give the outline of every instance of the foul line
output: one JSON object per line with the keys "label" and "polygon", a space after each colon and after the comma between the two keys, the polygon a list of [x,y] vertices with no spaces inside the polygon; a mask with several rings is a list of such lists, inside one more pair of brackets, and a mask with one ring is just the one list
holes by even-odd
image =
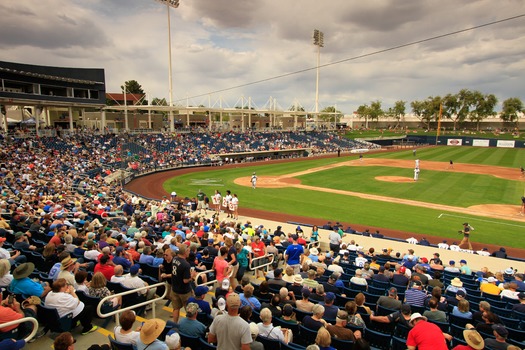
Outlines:
{"label": "foul line", "polygon": [[441,213],[438,217],[439,220],[442,216],[448,216],[452,217],[461,218],[467,219],[471,221],[478,221],[492,223],[497,224],[510,226],[522,228],[525,228],[525,226],[499,222],[492,221],[490,220],[486,220],[469,217],[453,215],[444,213]]}

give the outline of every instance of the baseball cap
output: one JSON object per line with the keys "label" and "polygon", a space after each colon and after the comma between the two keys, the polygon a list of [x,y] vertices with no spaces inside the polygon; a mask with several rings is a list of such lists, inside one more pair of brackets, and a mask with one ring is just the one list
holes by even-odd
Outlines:
{"label": "baseball cap", "polygon": [[428,259],[426,257],[422,257],[424,258],[421,258],[421,261],[424,263],[428,263]]}
{"label": "baseball cap", "polygon": [[456,292],[456,296],[465,297],[466,295],[466,294],[463,290],[459,290]]}
{"label": "baseball cap", "polygon": [[508,331],[503,325],[499,324],[494,324],[493,326],[492,324],[492,329],[502,337],[507,337],[509,333]]}
{"label": "baseball cap", "polygon": [[[301,293],[303,296],[304,297],[308,298],[311,294],[310,290],[307,288],[302,288]],[[523,292],[519,294],[524,294],[525,297],[525,292]]]}
{"label": "baseball cap", "polygon": [[239,308],[241,304],[240,298],[238,294],[234,293],[231,293],[227,298],[226,302],[229,309],[230,308]]}
{"label": "baseball cap", "polygon": [[391,295],[393,296],[397,295],[397,289],[395,287],[391,287],[388,292],[390,296]]}
{"label": "baseball cap", "polygon": [[278,269],[275,269],[274,274],[274,276],[278,276],[282,274],[283,272],[284,271],[280,268],[276,268]]}
{"label": "baseball cap", "polygon": [[226,277],[222,282],[222,286],[221,284],[222,289],[227,290],[229,289],[230,285],[229,281]]}
{"label": "baseball cap", "polygon": [[518,294],[518,298],[522,300],[525,300],[525,292],[521,292]]}
{"label": "baseball cap", "polygon": [[195,290],[194,292],[197,297],[199,297],[208,293],[209,289],[208,287],[204,286],[198,286]]}
{"label": "baseball cap", "polygon": [[406,267],[402,266],[401,266],[399,270],[400,273],[404,274],[406,271]]}
{"label": "baseball cap", "polygon": [[454,260],[450,260],[449,263],[449,265],[455,265],[455,261]]}
{"label": "baseball cap", "polygon": [[255,322],[251,322],[250,325],[250,332],[252,336],[254,338],[258,336],[259,332],[259,330],[258,326]]}
{"label": "baseball cap", "polygon": [[325,294],[325,300],[327,301],[331,301],[335,300],[335,294],[333,292],[329,292]]}
{"label": "baseball cap", "polygon": [[491,276],[492,277],[488,277],[487,282],[492,283],[497,282],[497,279]]}
{"label": "baseball cap", "polygon": [[129,271],[130,271],[131,276],[132,275],[134,275],[138,274],[140,267],[138,264],[134,264],[136,265],[131,266]]}
{"label": "baseball cap", "polygon": [[124,251],[124,248],[122,246],[118,246],[116,249],[116,253],[120,253]]}
{"label": "baseball cap", "polygon": [[466,264],[467,262],[467,261],[463,259],[459,261],[461,262],[460,263]]}
{"label": "baseball cap", "polygon": [[337,280],[339,276],[337,274],[333,273],[334,274],[331,274],[329,278],[335,281]]}
{"label": "baseball cap", "polygon": [[416,280],[414,281],[413,282],[413,286],[422,286],[422,285],[421,281],[417,280]]}
{"label": "baseball cap", "polygon": [[226,307],[226,301],[223,297],[219,298],[217,302],[217,306],[219,310],[224,311]]}

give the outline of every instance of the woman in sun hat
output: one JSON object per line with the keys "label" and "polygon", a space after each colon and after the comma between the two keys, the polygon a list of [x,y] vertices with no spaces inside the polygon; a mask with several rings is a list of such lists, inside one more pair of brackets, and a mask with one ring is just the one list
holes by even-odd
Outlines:
{"label": "woman in sun hat", "polygon": [[452,279],[450,283],[445,290],[445,292],[448,292],[457,293],[458,290],[461,290],[466,293],[466,291],[464,287],[463,286],[463,282],[457,277],[456,277]]}
{"label": "woman in sun hat", "polygon": [[165,321],[157,318],[146,321],[143,325],[140,332],[140,336],[137,342],[137,350],[145,350],[146,348],[149,350],[167,350],[169,349],[166,343],[161,341],[157,339],[163,331],[166,325]]}
{"label": "woman in sun hat", "polygon": [[453,350],[481,350],[485,348],[484,340],[478,331],[477,331],[473,328],[468,328],[463,331],[463,338],[467,343],[466,347],[465,345],[459,345],[453,348]]}

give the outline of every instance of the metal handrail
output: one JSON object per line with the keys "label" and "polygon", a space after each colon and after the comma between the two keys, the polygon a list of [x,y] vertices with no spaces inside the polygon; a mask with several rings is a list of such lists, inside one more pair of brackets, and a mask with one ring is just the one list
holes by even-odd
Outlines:
{"label": "metal handrail", "polygon": [[[196,282],[200,276],[215,271],[214,269],[209,269],[211,270],[207,270],[199,272],[195,277]],[[215,279],[204,283],[198,284],[197,283],[196,287],[201,286],[211,285],[218,281]],[[233,274],[233,268],[230,272],[226,278],[230,278]]]}
{"label": "metal handrail", "polygon": [[25,317],[23,318],[5,323],[0,324],[0,329],[13,325],[22,324],[20,323],[27,322],[32,322],[34,326],[32,332],[25,338],[24,339],[27,344],[36,334],[38,330],[39,324],[37,319],[32,317]]}
{"label": "metal handrail", "polygon": [[306,245],[306,249],[311,249],[313,245],[315,247],[320,247],[320,241],[313,241],[315,242],[311,242]]}
{"label": "metal handrail", "polygon": [[[97,315],[102,318],[105,318],[111,316],[116,315],[116,325],[119,325],[119,319],[118,315],[125,311],[134,309],[143,306],[150,304],[154,304],[157,300],[163,300],[167,293],[168,289],[167,282],[162,282],[146,286],[123,292],[117,294],[113,294],[102,299],[97,306]],[[164,286],[166,287],[162,296],[149,300],[124,308],[117,309],[107,313],[102,313],[101,309],[103,304],[108,301],[116,297],[136,293],[143,290],[148,290],[159,286]],[[157,317],[156,316],[156,311],[155,307],[152,308],[153,318]]]}
{"label": "metal handrail", "polygon": [[[273,254],[266,254],[266,255],[259,257],[254,258],[251,260],[250,267],[251,270],[258,269],[263,268],[261,267],[266,267],[266,272],[268,272],[268,266],[272,265],[275,258],[275,255]],[[254,261],[259,260],[265,259],[266,258],[270,258],[270,260],[268,263],[259,265],[256,267],[253,266]]]}

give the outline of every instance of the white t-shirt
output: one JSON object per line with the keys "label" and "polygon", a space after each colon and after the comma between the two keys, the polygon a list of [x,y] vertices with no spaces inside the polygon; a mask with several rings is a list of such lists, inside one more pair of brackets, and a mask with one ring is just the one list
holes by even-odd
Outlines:
{"label": "white t-shirt", "polygon": [[53,308],[56,308],[60,318],[72,312],[74,317],[78,316],[84,308],[84,303],[70,294],[69,293],[61,292],[56,293],[51,291],[47,295],[45,299],[45,306]]}
{"label": "white t-shirt", "polygon": [[134,331],[130,331],[132,332],[124,334],[120,332],[122,328],[121,326],[117,326],[114,330],[115,340],[122,343],[128,344],[132,344],[136,347],[137,341],[140,337],[140,332]]}
{"label": "white t-shirt", "polygon": [[[127,275],[129,276],[125,278],[121,282],[121,284],[127,288],[134,289],[144,287],[146,286],[144,281],[137,276],[132,277],[132,276]],[[142,294],[146,294],[147,290],[143,290],[138,292],[138,293]]]}

